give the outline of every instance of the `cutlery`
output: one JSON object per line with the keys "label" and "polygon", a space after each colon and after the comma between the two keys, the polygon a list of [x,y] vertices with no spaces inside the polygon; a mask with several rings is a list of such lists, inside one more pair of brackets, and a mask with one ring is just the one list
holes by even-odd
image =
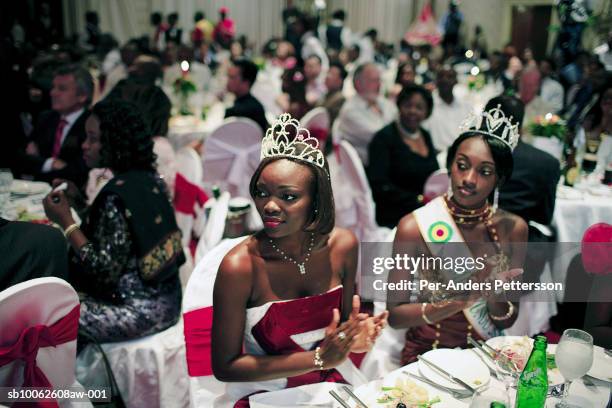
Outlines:
{"label": "cutlery", "polygon": [[485,342],[481,340],[478,342],[486,349],[490,350],[493,354],[493,358],[498,358],[501,356],[506,364],[510,365],[510,369],[515,372],[519,372],[523,371],[519,369],[515,362],[508,358],[502,354],[497,350],[490,346]]}
{"label": "cutlery", "polygon": [[330,390],[329,393],[332,397],[338,401],[342,407],[347,408],[351,408],[350,405],[345,402],[334,390]]}
{"label": "cutlery", "polygon": [[[492,362],[495,367],[495,361],[492,355],[487,351],[477,342],[472,338],[468,336],[468,341],[471,345],[480,350],[482,354],[484,354],[488,360]],[[497,379],[497,372],[487,364],[485,363],[487,366],[491,374],[495,376]],[[484,363],[484,359],[480,353],[476,353],[474,349],[473,349],[475,353]]]}
{"label": "cutlery", "polygon": [[468,391],[461,391],[452,389],[445,387],[418,375],[405,371],[401,371],[405,374],[424,383],[428,384],[433,387],[440,390],[450,394],[453,398],[457,399],[468,398],[473,395]]}
{"label": "cutlery", "polygon": [[355,395],[349,387],[345,386],[343,386],[342,389],[349,394],[349,396],[353,398],[358,404],[360,406],[363,408],[368,408],[368,406]]}
{"label": "cutlery", "polygon": [[419,354],[417,357],[418,361],[422,361],[429,366],[439,372],[445,377],[450,380],[458,384],[466,389],[472,393],[472,394],[476,392],[475,388],[466,383],[462,380],[454,376],[435,364],[429,361]]}

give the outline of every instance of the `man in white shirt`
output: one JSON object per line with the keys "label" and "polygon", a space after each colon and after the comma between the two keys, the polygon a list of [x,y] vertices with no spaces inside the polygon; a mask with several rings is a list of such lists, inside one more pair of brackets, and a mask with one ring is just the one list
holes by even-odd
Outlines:
{"label": "man in white shirt", "polygon": [[323,97],[327,90],[325,86],[324,79],[326,73],[322,72],[321,59],[316,55],[312,55],[307,57],[304,63],[304,75],[306,79],[306,99],[309,104],[315,106]]}
{"label": "man in white shirt", "polygon": [[564,90],[562,85],[552,77],[556,71],[554,61],[549,58],[545,58],[540,61],[539,68],[541,75],[540,96],[552,109],[552,113],[559,113],[563,107],[564,97]]}
{"label": "man in white shirt", "polygon": [[353,84],[357,93],[345,102],[337,118],[339,137],[351,143],[356,150],[365,166],[369,164],[368,155],[368,146],[375,133],[397,117],[397,107],[380,94],[381,82],[381,75],[376,65],[369,63],[360,66],[354,71]]}
{"label": "man in white shirt", "polygon": [[451,66],[446,65],[440,68],[436,77],[436,84],[437,88],[433,93],[434,105],[432,115],[423,123],[423,127],[430,132],[434,146],[439,151],[446,151],[460,133],[459,128],[472,111],[472,106],[465,101],[455,98],[453,94],[454,87],[457,83],[457,74]]}
{"label": "man in white shirt", "polygon": [[85,68],[75,65],[67,65],[57,70],[54,76],[51,94],[52,111],[43,112],[40,117],[31,135],[24,160],[24,173],[33,175],[37,179],[49,182],[56,178],[63,178],[73,181],[79,187],[83,186],[87,178],[88,169],[83,159],[81,145],[86,137],[85,128],[85,122],[88,116],[87,108],[91,103],[93,92],[93,79]]}

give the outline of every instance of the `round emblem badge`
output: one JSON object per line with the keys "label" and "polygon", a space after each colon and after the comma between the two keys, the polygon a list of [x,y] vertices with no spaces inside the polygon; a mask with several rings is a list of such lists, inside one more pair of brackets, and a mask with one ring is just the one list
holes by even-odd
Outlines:
{"label": "round emblem badge", "polygon": [[453,233],[452,229],[449,224],[442,221],[434,222],[430,227],[428,232],[429,238],[431,242],[439,243],[443,243],[448,242],[451,238]]}

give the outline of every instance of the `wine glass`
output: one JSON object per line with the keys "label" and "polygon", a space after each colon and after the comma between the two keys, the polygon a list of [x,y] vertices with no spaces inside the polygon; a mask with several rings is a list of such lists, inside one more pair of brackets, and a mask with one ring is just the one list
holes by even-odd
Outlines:
{"label": "wine glass", "polygon": [[516,353],[510,344],[506,344],[499,348],[494,355],[494,359],[497,379],[502,382],[505,388],[505,393],[507,397],[507,403],[510,407],[510,387],[515,386],[523,368],[519,367],[515,361]]}
{"label": "wine glass", "polygon": [[567,399],[572,381],[585,375],[591,368],[593,361],[593,338],[589,333],[576,329],[567,329],[564,332],[555,352],[555,362],[565,380],[563,398],[556,406],[558,408],[565,408],[569,407]]}

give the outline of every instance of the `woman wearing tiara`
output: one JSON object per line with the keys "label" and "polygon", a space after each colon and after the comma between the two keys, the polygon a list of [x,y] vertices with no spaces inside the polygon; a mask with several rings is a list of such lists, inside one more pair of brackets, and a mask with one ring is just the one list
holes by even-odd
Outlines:
{"label": "woman wearing tiara", "polygon": [[250,394],[328,381],[353,383],[360,375],[347,357],[350,352],[364,352],[370,348],[386,321],[387,312],[373,318],[359,313],[359,296],[354,296],[358,249],[358,242],[352,232],[334,227],[334,206],[328,167],[316,141],[289,114],[283,114],[268,130],[262,142],[262,161],[250,181],[250,193],[264,222],[264,230],[244,240],[229,252],[222,261],[216,278],[213,298],[212,361],[213,372],[218,379],[229,383],[225,396],[216,402],[219,406],[229,403],[247,407]]}
{"label": "woman wearing tiara", "polygon": [[[520,274],[524,256],[524,247],[515,243],[527,242],[527,225],[520,217],[497,208],[497,188],[510,177],[513,166],[512,151],[518,141],[518,128],[498,107],[476,116],[448,150],[447,163],[450,179],[449,192],[404,217],[399,223],[394,243],[394,250],[416,257],[439,252],[442,246],[454,254],[468,254],[471,258],[484,257],[483,268],[471,277],[479,282],[495,279],[509,280]],[[473,291],[468,295],[450,300],[449,292],[423,291],[401,299],[393,294],[388,294],[389,322],[394,328],[407,328],[405,346],[402,352],[402,365],[415,361],[418,355],[432,349],[466,347],[470,338],[485,339],[503,334],[503,329],[510,327],[516,319],[519,306],[507,300],[503,292],[490,292]],[[390,280],[411,279],[443,280],[447,279],[462,280],[462,274],[456,269],[445,275],[442,270],[432,267],[419,270],[412,277],[408,272],[395,270],[390,273]],[[490,205],[487,199],[494,195],[494,204]]]}

